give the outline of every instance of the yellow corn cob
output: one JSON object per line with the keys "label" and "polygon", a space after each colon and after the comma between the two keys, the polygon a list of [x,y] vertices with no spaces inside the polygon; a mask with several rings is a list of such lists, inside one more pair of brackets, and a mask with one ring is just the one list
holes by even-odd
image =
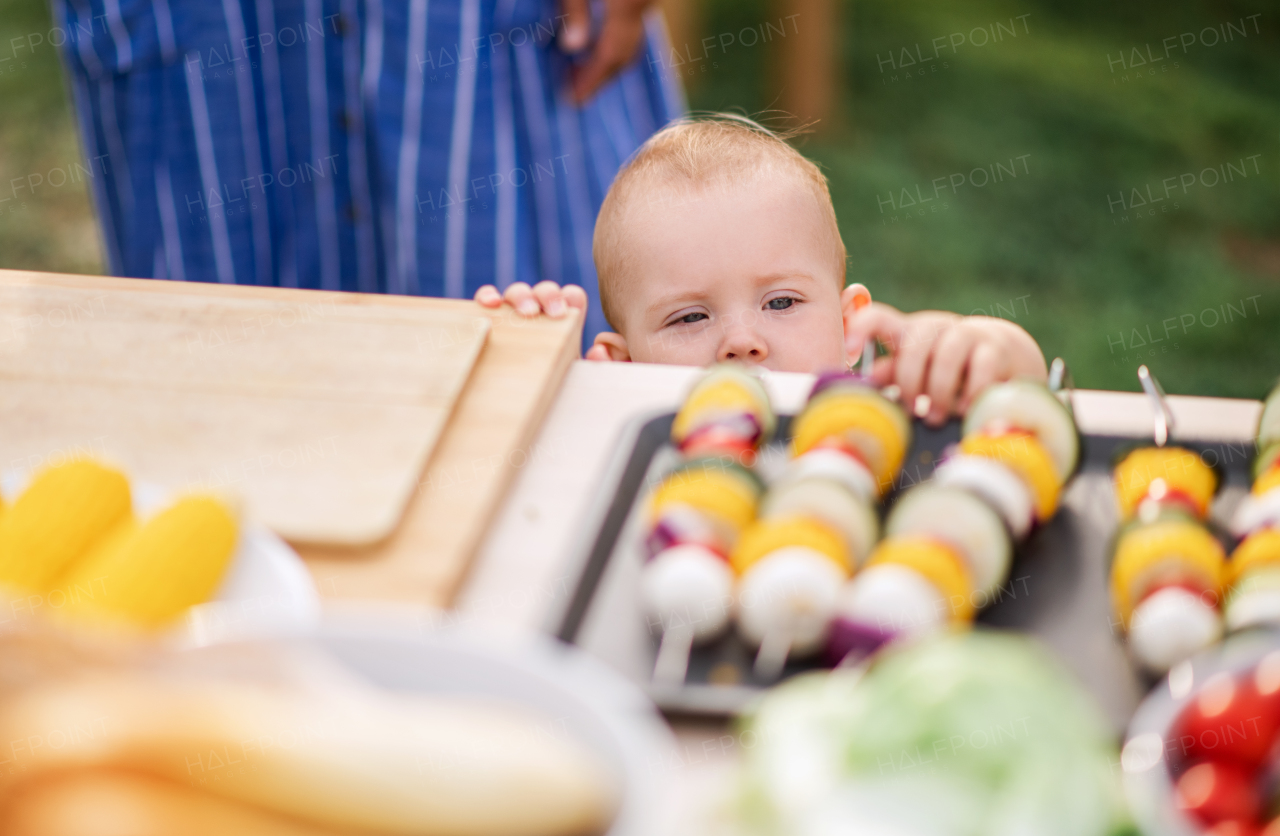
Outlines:
{"label": "yellow corn cob", "polygon": [[67,602],[74,603],[83,598],[91,599],[101,594],[104,588],[105,577],[93,577],[87,567],[102,565],[108,559],[108,555],[117,552],[127,544],[140,527],[140,523],[131,511],[93,544],[90,549],[50,583],[47,593],[48,603],[55,608],[62,608]]}
{"label": "yellow corn cob", "polygon": [[129,513],[131,505],[128,481],[122,473],[92,461],[79,460],[45,470],[37,475],[26,490],[0,518],[0,583],[41,592],[61,573]]}
{"label": "yellow corn cob", "polygon": [[94,595],[69,598],[68,613],[114,617],[146,627],[164,626],[189,607],[208,600],[225,574],[237,542],[237,521],[221,501],[207,496],[188,496],[159,513],[114,544],[107,544],[75,565],[62,582],[70,589],[94,588]]}

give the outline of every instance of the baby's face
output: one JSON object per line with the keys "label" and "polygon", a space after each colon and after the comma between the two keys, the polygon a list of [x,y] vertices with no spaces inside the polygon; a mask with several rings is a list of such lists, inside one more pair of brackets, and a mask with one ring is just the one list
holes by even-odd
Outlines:
{"label": "baby's face", "polygon": [[702,366],[718,361],[735,360],[782,371],[811,372],[843,367],[845,358],[840,276],[830,232],[813,193],[788,178],[759,177],[756,181],[640,206],[631,214],[629,275],[620,302],[623,335],[633,361]]}

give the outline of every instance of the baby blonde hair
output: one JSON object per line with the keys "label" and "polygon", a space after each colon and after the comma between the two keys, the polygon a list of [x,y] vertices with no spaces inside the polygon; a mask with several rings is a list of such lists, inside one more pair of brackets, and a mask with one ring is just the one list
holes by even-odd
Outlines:
{"label": "baby blonde hair", "polygon": [[840,235],[825,176],[816,165],[788,144],[784,134],[777,133],[742,115],[720,113],[682,118],[651,136],[619,171],[604,200],[594,229],[593,253],[602,308],[611,327],[620,331],[621,319],[617,301],[629,264],[625,215],[638,201],[652,205],[667,205],[711,188],[739,185],[753,175],[774,172],[795,177],[812,192],[828,224],[842,288],[845,276],[846,251]]}

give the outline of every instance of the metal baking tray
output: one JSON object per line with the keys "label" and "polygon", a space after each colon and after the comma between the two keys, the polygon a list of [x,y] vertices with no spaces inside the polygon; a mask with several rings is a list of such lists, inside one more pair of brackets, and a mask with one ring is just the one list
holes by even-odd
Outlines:
{"label": "metal baking tray", "polygon": [[[674,412],[634,421],[615,455],[605,490],[596,510],[592,536],[584,543],[579,579],[556,631],[559,639],[583,647],[645,687],[656,703],[669,714],[724,716],[740,714],[770,683],[757,682],[752,673],[753,652],[731,631],[716,642],[693,650],[686,679],[680,687],[659,687],[650,681],[660,639],[650,633],[638,599],[639,577],[643,562],[642,499],[679,458],[669,439]],[[1108,589],[1108,550],[1117,522],[1110,470],[1119,447],[1150,442],[1150,438],[1082,435],[1081,466],[1065,491],[1059,512],[1048,524],[1037,528],[1017,551],[1007,583],[977,618],[979,624],[1031,633],[1051,648],[1094,696],[1117,732],[1121,732],[1152,683],[1130,664],[1112,613]],[[1254,443],[1208,442],[1176,437],[1170,442],[1196,451],[1219,470],[1223,483],[1211,509],[1210,524],[1220,532],[1249,488]],[[912,445],[898,483],[880,510],[891,507],[898,492],[929,477],[944,448],[960,439],[960,423],[954,420],[935,430],[915,420]],[[790,437],[791,416],[781,416],[770,454],[780,458]],[[817,662],[789,660],[782,678],[820,666]]]}

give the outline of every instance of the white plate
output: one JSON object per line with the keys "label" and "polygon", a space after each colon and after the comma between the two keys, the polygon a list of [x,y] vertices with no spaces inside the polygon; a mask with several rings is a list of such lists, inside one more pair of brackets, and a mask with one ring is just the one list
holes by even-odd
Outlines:
{"label": "white plate", "polygon": [[1174,796],[1174,785],[1169,772],[1167,756],[1176,750],[1176,744],[1170,747],[1169,732],[1179,715],[1198,694],[1200,685],[1219,672],[1241,673],[1253,667],[1265,656],[1280,648],[1280,629],[1256,628],[1243,631],[1177,665],[1151,690],[1134,715],[1129,726],[1120,760],[1124,789],[1131,813],[1140,831],[1148,836],[1196,836],[1204,832],[1189,816],[1178,809]]}
{"label": "white plate", "polygon": [[[242,635],[260,630],[274,632],[310,629],[320,622],[320,598],[308,571],[296,553],[274,533],[252,520],[242,520],[237,548],[227,573],[211,601],[190,608],[182,626],[174,629],[174,638],[182,644],[205,644],[227,634]],[[154,485],[130,481],[133,512],[144,519],[162,509],[176,494]],[[9,505],[23,492],[31,475],[27,471],[9,470],[0,475],[0,495]]]}

